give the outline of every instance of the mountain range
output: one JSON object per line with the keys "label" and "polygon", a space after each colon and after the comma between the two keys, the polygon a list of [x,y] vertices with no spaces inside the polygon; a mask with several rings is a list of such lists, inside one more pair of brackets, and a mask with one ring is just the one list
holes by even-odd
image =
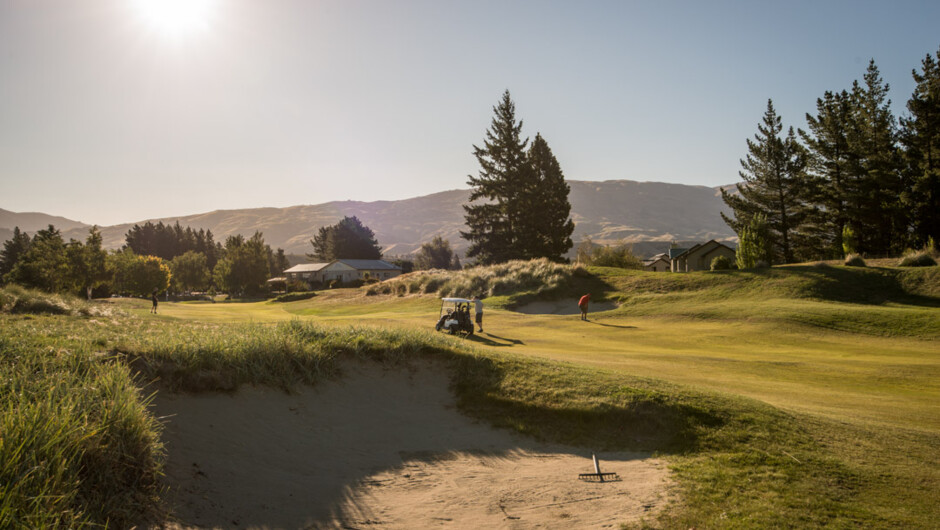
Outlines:
{"label": "mountain range", "polygon": [[[227,210],[221,210],[184,216],[142,220],[138,222],[100,227],[106,248],[118,248],[124,244],[125,234],[133,225],[153,221],[211,230],[217,242],[223,242],[227,236],[237,234],[248,236],[259,230],[272,248],[282,248],[289,254],[303,254],[311,250],[310,241],[320,227],[334,224],[344,216],[356,216],[374,232],[386,255],[408,255],[437,235],[449,240],[455,251],[462,254],[468,244],[458,233],[465,229],[463,204],[467,203],[471,190],[451,190],[403,200],[363,202],[357,201],[337,201],[314,205]],[[594,243],[613,244],[623,241],[635,244],[636,254],[647,255],[667,249],[671,241],[732,240],[736,235],[721,219],[719,212],[731,213],[720,197],[720,188],[667,183],[615,180],[611,181],[568,181],[570,188],[571,217],[575,223],[574,243],[590,238]],[[14,225],[29,233],[53,223],[66,238],[85,239],[90,225],[41,213],[15,213],[0,209],[0,240],[10,239]]]}

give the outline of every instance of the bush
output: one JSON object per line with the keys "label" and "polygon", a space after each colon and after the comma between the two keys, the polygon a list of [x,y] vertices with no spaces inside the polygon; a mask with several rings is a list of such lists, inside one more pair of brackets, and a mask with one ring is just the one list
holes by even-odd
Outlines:
{"label": "bush", "polygon": [[906,254],[899,262],[897,266],[906,267],[919,267],[936,266],[937,264],[936,260],[926,251],[919,252]]}
{"label": "bush", "polygon": [[721,270],[727,270],[731,268],[731,261],[725,256],[716,256],[711,262],[710,266],[710,270],[714,271]]}
{"label": "bush", "polygon": [[317,293],[313,291],[302,291],[300,292],[295,292],[283,294],[278,296],[273,299],[274,302],[289,302],[309,299],[317,295]]}
{"label": "bush", "polygon": [[845,266],[858,267],[865,267],[866,265],[865,261],[860,255],[856,254],[850,254],[846,256],[844,264]]}

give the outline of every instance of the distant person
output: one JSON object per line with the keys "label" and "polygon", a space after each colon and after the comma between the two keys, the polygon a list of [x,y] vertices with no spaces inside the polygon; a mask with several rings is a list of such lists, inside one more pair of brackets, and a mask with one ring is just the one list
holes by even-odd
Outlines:
{"label": "distant person", "polygon": [[473,302],[475,306],[475,321],[479,328],[478,332],[483,333],[483,305],[480,297],[481,296],[477,295],[473,297]]}
{"label": "distant person", "polygon": [[581,321],[587,321],[588,307],[591,296],[591,294],[589,293],[580,298],[578,305],[580,309],[581,313]]}
{"label": "distant person", "polygon": [[154,289],[152,293],[152,307],[150,312],[154,314],[157,314],[158,301],[158,293],[157,289]]}

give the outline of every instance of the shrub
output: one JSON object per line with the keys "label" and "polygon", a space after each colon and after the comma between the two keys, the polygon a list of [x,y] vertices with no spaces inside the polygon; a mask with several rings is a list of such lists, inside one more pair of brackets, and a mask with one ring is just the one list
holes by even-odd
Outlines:
{"label": "shrub", "polygon": [[615,246],[604,246],[592,247],[590,251],[579,256],[579,262],[584,265],[611,267],[642,270],[643,266],[642,260],[635,256],[632,251],[632,245],[621,243]]}
{"label": "shrub", "polygon": [[313,291],[302,291],[300,292],[295,292],[283,294],[278,296],[273,299],[274,302],[289,302],[309,299],[317,295],[317,293]]}
{"label": "shrub", "polygon": [[716,256],[711,262],[710,266],[710,270],[714,271],[719,270],[727,270],[731,268],[731,261],[725,256]]}
{"label": "shrub", "polygon": [[865,267],[866,265],[865,261],[860,255],[856,254],[850,254],[846,256],[844,264],[845,266],[860,267]]}
{"label": "shrub", "polygon": [[842,239],[842,245],[843,251],[846,256],[846,259],[857,252],[857,239],[854,230],[848,225],[843,226]]}
{"label": "shrub", "polygon": [[936,266],[937,264],[936,260],[926,251],[919,252],[906,254],[899,262],[897,266],[906,267],[917,267]]}

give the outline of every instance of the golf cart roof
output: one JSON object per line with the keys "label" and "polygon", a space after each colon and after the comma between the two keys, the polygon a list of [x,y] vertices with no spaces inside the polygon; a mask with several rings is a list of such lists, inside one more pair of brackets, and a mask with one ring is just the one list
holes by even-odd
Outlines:
{"label": "golf cart roof", "polygon": [[468,299],[462,298],[441,298],[442,302],[461,303],[470,303],[473,301]]}

